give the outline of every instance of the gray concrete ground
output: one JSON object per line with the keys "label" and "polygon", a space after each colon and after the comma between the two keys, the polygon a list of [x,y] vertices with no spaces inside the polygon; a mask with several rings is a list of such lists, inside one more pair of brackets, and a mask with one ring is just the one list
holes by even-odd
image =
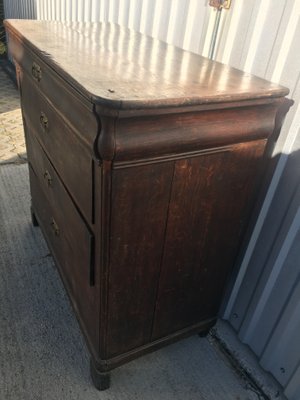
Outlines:
{"label": "gray concrete ground", "polygon": [[266,398],[244,377],[233,368],[211,336],[205,339],[195,336],[172,345],[127,364],[113,371],[111,388],[104,392],[99,392],[93,387],[89,374],[89,357],[83,339],[51,256],[43,239],[39,228],[32,227],[30,219],[30,200],[27,164],[23,164],[25,152],[18,93],[0,69],[0,253],[0,400],[41,400],[74,399],[132,400],[136,399],[155,400],[183,399],[188,400],[254,400]]}

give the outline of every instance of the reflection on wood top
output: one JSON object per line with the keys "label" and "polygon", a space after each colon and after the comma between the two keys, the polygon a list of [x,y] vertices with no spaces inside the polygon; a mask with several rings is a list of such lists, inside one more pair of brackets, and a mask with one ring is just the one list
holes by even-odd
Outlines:
{"label": "reflection on wood top", "polygon": [[43,59],[78,90],[93,102],[116,108],[134,109],[193,105],[226,102],[273,97],[280,97],[288,94],[288,90],[280,86],[230,67],[164,43],[160,41],[112,23],[92,23],[16,20],[6,20],[6,26],[10,33],[19,37],[21,41],[38,49]]}

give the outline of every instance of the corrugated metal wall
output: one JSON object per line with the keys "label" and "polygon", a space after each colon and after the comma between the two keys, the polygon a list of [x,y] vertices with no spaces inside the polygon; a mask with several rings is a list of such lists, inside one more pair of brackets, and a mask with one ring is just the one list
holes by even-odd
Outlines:
{"label": "corrugated metal wall", "polygon": [[300,46],[300,0],[282,0],[275,3],[269,0],[262,2],[257,0],[250,2],[243,1],[237,2],[223,23],[223,34],[220,40],[217,55],[218,60],[289,87],[291,96],[296,102],[290,111],[284,125],[282,135],[273,154],[279,158],[279,162],[262,208],[229,300],[224,317],[229,320],[243,342],[248,344],[258,357],[262,367],[271,372],[282,385],[289,400],[300,400],[300,209]]}
{"label": "corrugated metal wall", "polygon": [[107,21],[114,22],[184,48],[201,54],[206,44],[205,40],[210,38],[206,28],[209,17],[213,10],[207,4],[207,0],[89,0],[24,0],[21,2],[18,0],[4,0],[6,18],[32,18],[65,21]]}
{"label": "corrugated metal wall", "polygon": [[15,0],[4,0],[4,9],[5,17],[7,18],[11,18],[32,19],[36,18],[36,0],[27,0],[23,1]]}
{"label": "corrugated metal wall", "polygon": [[[249,345],[257,355],[262,366],[273,374],[283,386],[289,400],[300,400],[300,300],[300,188],[300,105],[300,0],[279,0],[275,3],[270,0],[233,0],[231,10],[222,12],[216,50],[216,58],[220,61],[289,87],[295,103],[285,122],[281,137],[273,154],[279,158],[278,164],[247,249],[224,314],[235,329],[241,340]],[[4,0],[6,18],[29,18],[84,21],[112,21],[200,54],[207,55],[216,14],[206,0],[35,0]]]}

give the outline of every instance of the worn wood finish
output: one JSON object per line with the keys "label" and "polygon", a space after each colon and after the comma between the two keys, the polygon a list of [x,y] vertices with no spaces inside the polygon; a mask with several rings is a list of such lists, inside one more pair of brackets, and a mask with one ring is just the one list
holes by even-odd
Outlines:
{"label": "worn wood finish", "polygon": [[33,49],[46,49],[38,55],[86,97],[104,106],[120,109],[160,108],[161,107],[224,102],[229,100],[240,101],[247,99],[277,97],[285,95],[289,92],[284,88],[227,66],[188,52],[112,23],[90,23],[35,21],[12,20],[9,27],[13,35],[26,45],[30,44]]}
{"label": "worn wood finish", "polygon": [[[30,177],[33,210],[59,268],[73,305],[78,314],[87,335],[90,346],[98,348],[95,342],[95,332],[94,327],[97,316],[97,300],[98,294],[90,284],[93,267],[93,248],[94,238],[77,211],[54,170],[33,135],[27,135],[27,145],[28,153],[31,158]],[[47,171],[47,175],[41,175],[42,171]]]}
{"label": "worn wood finish", "polygon": [[[47,151],[49,158],[59,173],[78,207],[84,215],[87,222],[92,225],[92,198],[93,184],[91,170],[92,172],[92,158],[91,160],[92,149],[87,147],[77,136],[74,132],[57,113],[56,108],[52,107],[40,91],[31,84],[25,74],[22,79],[22,94],[23,114],[27,121],[27,125],[31,127],[31,131],[35,134],[42,146]],[[78,185],[78,178],[82,173],[86,178],[81,180],[80,185]]]}
{"label": "worn wood finish", "polygon": [[[108,339],[109,357],[125,352],[149,342],[151,338],[152,324],[152,318],[148,318],[154,313],[163,247],[170,193],[174,168],[173,163],[169,162],[163,165],[159,164],[143,166],[132,169],[126,169],[114,171],[112,179],[112,197],[110,249],[110,258],[108,306],[111,311],[108,317]],[[120,333],[123,338],[120,342]]]}
{"label": "worn wood finish", "polygon": [[90,145],[94,138],[94,132],[97,127],[97,120],[93,112],[93,104],[86,100],[79,92],[69,85],[43,61],[39,55],[33,52],[27,47],[24,55],[24,44],[11,37],[10,46],[13,52],[15,63],[20,64],[22,68],[21,73],[24,71],[27,79],[32,85],[32,90],[39,89],[51,105],[55,107],[56,111],[72,129],[76,131],[77,135],[85,142]]}
{"label": "worn wood finish", "polygon": [[112,24],[85,24],[38,21],[7,21],[6,26],[10,35],[10,49],[17,63],[30,171],[33,224],[39,223],[58,265],[92,355],[91,374],[96,387],[101,390],[109,386],[109,371],[139,356],[194,333],[206,333],[215,322],[226,280],[236,260],[255,200],[271,144],[278,136],[279,120],[283,115],[286,89],[220,64],[175,48]]}
{"label": "worn wood finish", "polygon": [[199,318],[204,320],[217,313],[229,266],[234,265],[239,239],[244,228],[252,201],[251,197],[256,177],[261,165],[265,140],[236,145],[231,150],[178,161],[176,163],[170,203],[164,251],[154,323],[152,339],[157,339],[177,330],[196,323]]}
{"label": "worn wood finish", "polygon": [[234,109],[208,111],[204,113],[194,112],[172,115],[130,118],[118,120],[115,143],[115,167],[119,164],[124,165],[141,160],[152,158],[157,159],[160,155],[164,160],[167,154],[174,158],[180,157],[182,153],[186,156],[194,156],[196,152],[208,148],[226,146],[235,143],[258,139],[267,138],[273,129],[278,104],[276,102],[270,105],[246,107],[238,111]]}

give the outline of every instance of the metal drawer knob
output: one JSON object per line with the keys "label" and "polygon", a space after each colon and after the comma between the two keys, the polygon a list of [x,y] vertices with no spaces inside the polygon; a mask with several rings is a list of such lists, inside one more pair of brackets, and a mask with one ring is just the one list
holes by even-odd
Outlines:
{"label": "metal drawer knob", "polygon": [[48,170],[47,169],[44,173],[44,175],[43,175],[45,180],[47,181],[48,186],[52,186],[52,178]]}
{"label": "metal drawer knob", "polygon": [[59,232],[59,228],[54,219],[52,219],[51,224],[52,229],[55,235],[55,236],[59,236],[60,230]]}
{"label": "metal drawer knob", "polygon": [[41,68],[36,62],[33,62],[32,67],[32,75],[34,79],[38,82],[40,82],[42,77],[42,73]]}
{"label": "metal drawer knob", "polygon": [[48,130],[49,126],[48,119],[45,113],[43,112],[41,112],[40,117],[40,123],[44,131]]}

